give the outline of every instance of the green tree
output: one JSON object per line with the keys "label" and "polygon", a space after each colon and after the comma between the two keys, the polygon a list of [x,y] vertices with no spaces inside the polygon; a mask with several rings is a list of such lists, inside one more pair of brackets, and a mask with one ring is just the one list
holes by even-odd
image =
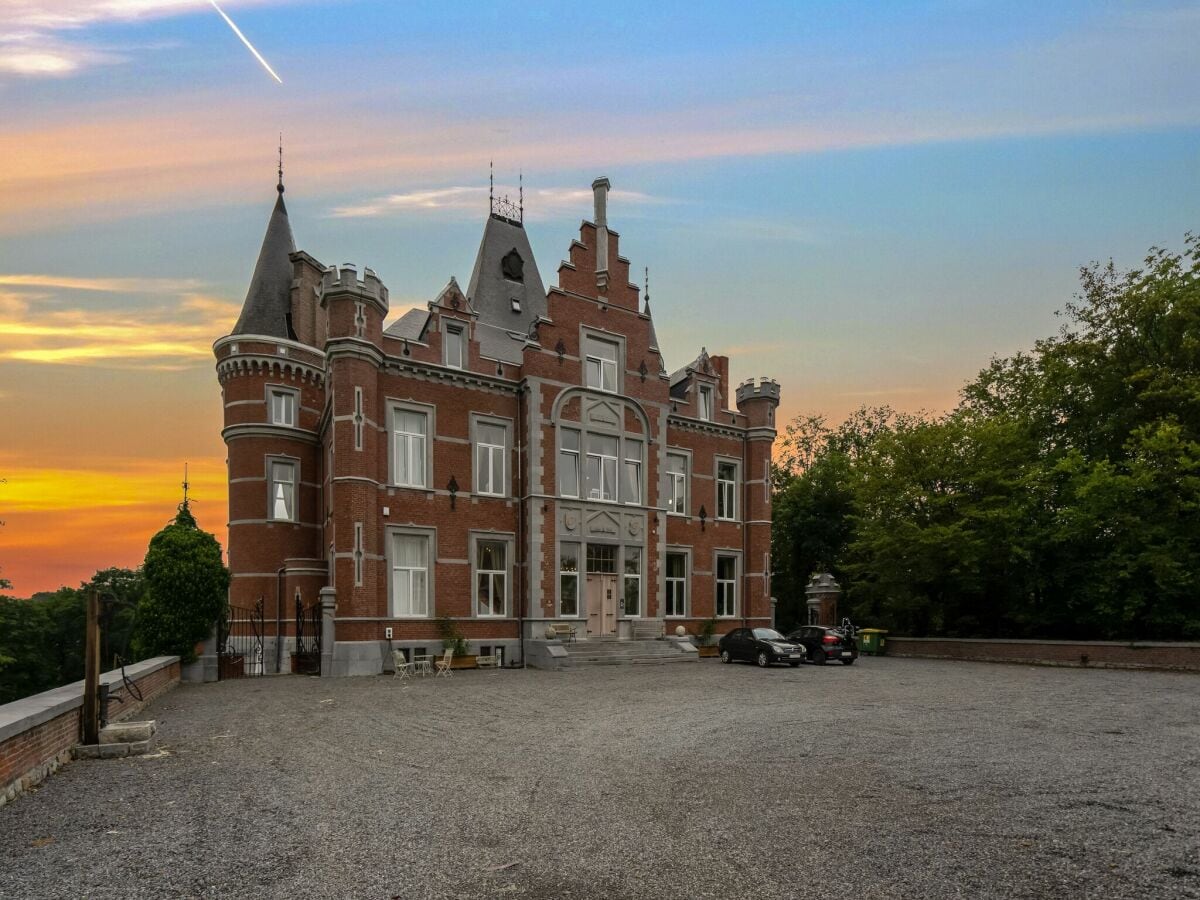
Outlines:
{"label": "green tree", "polygon": [[176,518],[151,539],[143,568],[146,592],[138,608],[134,634],[135,653],[141,658],[161,654],[179,655],[186,661],[194,661],[196,644],[208,637],[227,603],[229,573],[222,560],[220,545],[214,536],[199,529],[186,501],[180,505]]}

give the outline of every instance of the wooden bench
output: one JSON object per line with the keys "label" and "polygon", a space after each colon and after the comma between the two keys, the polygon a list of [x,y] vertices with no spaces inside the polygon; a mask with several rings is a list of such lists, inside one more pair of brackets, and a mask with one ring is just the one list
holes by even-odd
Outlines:
{"label": "wooden bench", "polygon": [[478,655],[476,658],[477,667],[482,668],[492,667],[494,668],[499,666],[497,656],[493,655]]}
{"label": "wooden bench", "polygon": [[576,641],[576,631],[575,626],[565,623],[549,623],[548,630],[557,638],[565,638],[570,642]]}

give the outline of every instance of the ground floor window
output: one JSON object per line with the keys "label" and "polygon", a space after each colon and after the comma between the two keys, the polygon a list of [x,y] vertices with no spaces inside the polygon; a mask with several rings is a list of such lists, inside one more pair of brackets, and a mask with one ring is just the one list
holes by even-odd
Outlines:
{"label": "ground floor window", "polygon": [[716,605],[715,616],[720,617],[732,617],[736,615],[736,557],[730,556],[718,556],[716,568]]}
{"label": "ground floor window", "polygon": [[480,540],[476,542],[476,615],[483,617],[497,617],[505,615],[507,604],[507,546],[504,541]]}
{"label": "ground floor window", "polygon": [[669,617],[682,617],[687,615],[687,555],[683,553],[668,553],[666,555],[666,604],[665,615]]}
{"label": "ground floor window", "polygon": [[559,615],[565,617],[574,617],[579,615],[579,567],[580,545],[575,543],[565,543],[560,546],[559,563]]}
{"label": "ground floor window", "polygon": [[396,534],[393,539],[392,568],[393,616],[428,616],[428,586],[429,574],[428,567],[430,539],[428,535]]}
{"label": "ground floor window", "polygon": [[624,551],[623,600],[623,612],[625,616],[634,617],[641,616],[641,547],[626,547]]}

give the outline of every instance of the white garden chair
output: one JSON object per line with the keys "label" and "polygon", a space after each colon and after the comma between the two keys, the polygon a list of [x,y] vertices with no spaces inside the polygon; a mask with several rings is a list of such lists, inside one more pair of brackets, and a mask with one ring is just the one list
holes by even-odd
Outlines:
{"label": "white garden chair", "polygon": [[444,652],[443,658],[435,662],[436,668],[435,677],[445,676],[446,677],[451,677],[451,664],[454,653],[453,649],[449,649]]}
{"label": "white garden chair", "polygon": [[397,649],[393,649],[394,669],[394,681],[397,677],[402,680],[409,678],[413,671],[413,664],[407,660],[402,650]]}

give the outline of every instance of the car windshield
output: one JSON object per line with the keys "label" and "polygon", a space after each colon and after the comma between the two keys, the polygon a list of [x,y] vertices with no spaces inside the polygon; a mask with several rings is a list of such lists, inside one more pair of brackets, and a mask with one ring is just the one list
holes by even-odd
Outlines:
{"label": "car windshield", "polygon": [[772,641],[782,641],[786,639],[775,630],[767,628],[755,628],[753,631],[753,636],[758,639]]}

